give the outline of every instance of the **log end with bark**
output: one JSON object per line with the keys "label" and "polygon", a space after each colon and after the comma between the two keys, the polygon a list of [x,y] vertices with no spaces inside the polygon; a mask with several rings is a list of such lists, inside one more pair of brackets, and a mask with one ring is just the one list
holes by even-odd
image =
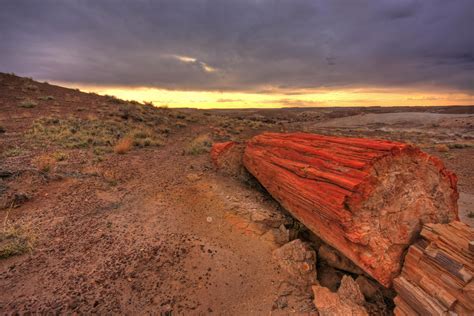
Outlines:
{"label": "log end with bark", "polygon": [[228,142],[214,143],[211,150],[211,159],[215,168],[221,173],[225,175],[234,177],[239,179],[243,181],[248,181],[250,177],[248,173],[244,168],[242,160],[245,144],[231,141]]}
{"label": "log end with bark", "polygon": [[247,144],[243,158],[244,165],[278,202],[319,237],[342,253],[383,285],[390,286],[394,277],[400,272],[403,252],[416,239],[424,223],[446,223],[457,219],[457,177],[447,170],[441,160],[429,155],[410,145],[388,141],[357,138],[336,137],[302,133],[283,134],[277,133],[265,133],[252,138]]}

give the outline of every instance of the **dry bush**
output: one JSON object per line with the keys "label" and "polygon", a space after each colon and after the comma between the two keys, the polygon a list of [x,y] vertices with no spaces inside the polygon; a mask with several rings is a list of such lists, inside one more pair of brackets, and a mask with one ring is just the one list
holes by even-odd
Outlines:
{"label": "dry bush", "polygon": [[54,167],[56,163],[56,159],[48,155],[41,155],[34,159],[33,164],[42,172],[46,173],[52,170]]}
{"label": "dry bush", "polygon": [[22,101],[19,105],[20,107],[25,108],[33,108],[37,106],[38,104],[38,103],[32,100],[24,100],[26,101]]}
{"label": "dry bush", "polygon": [[2,231],[0,231],[0,259],[8,258],[15,255],[19,255],[27,252],[33,250],[33,244],[34,240],[33,236],[22,229],[17,227],[7,227],[6,223],[5,223]]}
{"label": "dry bush", "polygon": [[435,150],[439,152],[447,152],[449,151],[449,147],[445,144],[439,144],[435,145]]}
{"label": "dry bush", "polygon": [[195,138],[187,145],[185,149],[185,153],[189,155],[196,155],[209,152],[212,146],[212,140],[207,133],[199,136]]}
{"label": "dry bush", "polygon": [[54,100],[56,99],[52,96],[41,96],[39,97],[38,98],[38,99],[44,101]]}
{"label": "dry bush", "polygon": [[133,145],[133,139],[129,137],[125,137],[125,138],[120,139],[114,147],[114,152],[118,154],[123,154],[131,150],[131,149]]}

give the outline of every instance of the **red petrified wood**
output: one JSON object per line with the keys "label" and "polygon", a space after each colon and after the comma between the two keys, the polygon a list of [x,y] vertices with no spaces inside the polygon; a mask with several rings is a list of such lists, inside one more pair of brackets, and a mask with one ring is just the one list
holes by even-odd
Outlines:
{"label": "red petrified wood", "polygon": [[457,177],[445,168],[441,161],[407,144],[378,140],[336,137],[302,133],[284,134],[266,133],[250,139],[246,147],[243,159],[245,167],[252,173],[276,200],[318,236],[337,249],[383,285],[390,286],[393,278],[399,273],[404,251],[418,235],[424,223],[444,223],[457,219]]}
{"label": "red petrified wood", "polygon": [[231,141],[227,141],[229,142],[215,143],[213,144],[210,155],[213,162],[216,167],[220,167],[221,163],[221,156],[223,155],[236,145],[238,143]]}

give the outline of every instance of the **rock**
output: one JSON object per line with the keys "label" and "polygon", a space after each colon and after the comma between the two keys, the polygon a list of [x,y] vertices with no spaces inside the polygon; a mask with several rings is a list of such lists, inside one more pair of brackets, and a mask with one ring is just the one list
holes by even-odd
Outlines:
{"label": "rock", "polygon": [[286,219],[285,216],[280,213],[269,211],[271,210],[263,209],[255,209],[251,211],[251,219],[252,221],[265,226],[268,228],[278,228],[282,225],[286,223]]}
{"label": "rock", "polygon": [[364,272],[348,259],[339,252],[333,248],[326,244],[322,244],[318,251],[318,259],[325,261],[329,265],[337,269],[345,271],[356,274],[361,274]]}
{"label": "rock", "polygon": [[316,283],[316,254],[307,243],[302,242],[300,239],[296,239],[273,251],[273,258],[278,261],[281,267],[291,275],[308,284],[312,284]]}
{"label": "rock", "polygon": [[324,263],[319,263],[317,270],[317,277],[320,285],[329,288],[332,292],[336,292],[339,287],[341,283],[342,278],[344,274],[343,273]]}
{"label": "rock", "polygon": [[379,288],[375,283],[375,282],[370,280],[366,277],[362,275],[359,275],[355,280],[364,296],[366,300],[375,300],[382,296],[382,294]]}
{"label": "rock", "polygon": [[349,259],[368,274],[386,287],[390,286],[394,277],[399,274],[405,251],[419,233],[424,223],[446,223],[458,218],[457,203],[458,196],[456,175],[445,168],[441,160],[407,144],[373,139],[339,137],[302,133],[265,133],[256,136],[247,142],[242,160],[245,167],[280,204],[310,230]]}
{"label": "rock", "polygon": [[273,310],[279,309],[283,309],[287,307],[288,305],[288,300],[286,296],[279,296],[275,301],[273,305]]}
{"label": "rock", "polygon": [[364,307],[350,300],[342,297],[337,293],[333,293],[327,288],[315,284],[312,288],[314,295],[314,304],[318,311],[320,316],[367,316],[368,314]]}
{"label": "rock", "polygon": [[344,275],[342,279],[341,284],[337,292],[339,296],[340,296],[346,299],[349,299],[355,303],[359,305],[360,305],[364,304],[365,300],[364,296],[361,291],[358,285],[358,283],[356,283],[352,277],[345,275]]}
{"label": "rock", "polygon": [[[271,228],[261,236],[262,239],[278,245],[283,245],[289,242],[289,239],[288,232],[285,228],[285,230],[278,228]],[[282,227],[284,227],[283,224]]]}
{"label": "rock", "polygon": [[453,221],[447,224],[425,224],[420,234],[421,238],[408,248],[401,274],[394,281],[394,288],[397,294],[394,300],[396,306],[394,315],[405,315],[409,313],[417,313],[421,315],[474,315],[474,252],[470,250],[469,245],[474,239],[474,228],[464,223],[457,221]]}

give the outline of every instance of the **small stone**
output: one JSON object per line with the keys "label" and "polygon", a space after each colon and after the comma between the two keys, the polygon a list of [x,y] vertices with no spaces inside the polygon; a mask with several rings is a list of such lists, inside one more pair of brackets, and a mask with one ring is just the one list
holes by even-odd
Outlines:
{"label": "small stone", "polygon": [[318,259],[327,263],[328,265],[340,270],[341,270],[356,274],[362,274],[363,272],[362,270],[335,249],[326,244],[322,244],[318,251]]}
{"label": "small stone", "polygon": [[382,295],[381,292],[377,286],[373,281],[371,281],[364,276],[360,275],[355,280],[364,296],[367,299],[374,299]]}
{"label": "small stone", "polygon": [[346,299],[337,293],[333,293],[327,288],[315,284],[312,288],[314,295],[314,304],[318,311],[320,316],[367,316],[368,314],[366,310],[363,306],[357,304],[349,299]]}
{"label": "small stone", "polygon": [[209,224],[210,223],[213,221],[213,218],[211,217],[207,217],[206,220]]}
{"label": "small stone", "polygon": [[348,299],[359,305],[360,305],[364,304],[365,300],[364,296],[361,291],[358,285],[351,276],[344,275],[342,279],[341,284],[337,292],[339,296],[343,297],[344,299]]}
{"label": "small stone", "polygon": [[[308,244],[303,242],[299,239],[296,239],[273,251],[273,256],[275,260],[277,260],[281,267],[291,275],[299,279],[304,281],[308,284],[314,284],[316,281],[316,264],[315,253]],[[313,254],[307,257],[307,252],[311,253]],[[313,259],[306,259],[311,258]]]}

